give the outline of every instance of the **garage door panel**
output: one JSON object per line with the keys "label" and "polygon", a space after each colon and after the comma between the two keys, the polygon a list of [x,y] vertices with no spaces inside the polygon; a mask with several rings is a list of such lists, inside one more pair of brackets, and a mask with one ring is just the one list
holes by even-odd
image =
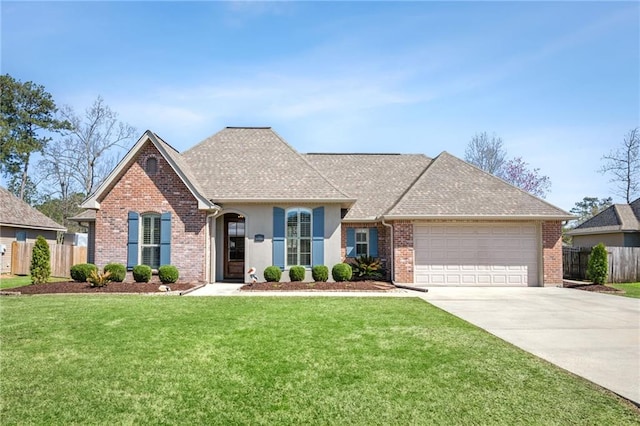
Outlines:
{"label": "garage door panel", "polygon": [[414,231],[415,266],[415,282],[436,285],[511,285],[515,286],[538,285],[538,268],[537,227],[532,224],[523,225],[503,224],[482,225],[474,224],[465,225],[440,224],[436,225],[415,226]]}

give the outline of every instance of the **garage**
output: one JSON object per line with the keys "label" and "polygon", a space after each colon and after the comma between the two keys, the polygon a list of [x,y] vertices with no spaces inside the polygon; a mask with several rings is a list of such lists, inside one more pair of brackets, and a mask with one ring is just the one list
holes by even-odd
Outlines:
{"label": "garage", "polygon": [[420,284],[474,286],[539,286],[538,247],[538,226],[534,223],[520,223],[481,224],[477,223],[453,224],[424,224],[414,225],[415,282]]}

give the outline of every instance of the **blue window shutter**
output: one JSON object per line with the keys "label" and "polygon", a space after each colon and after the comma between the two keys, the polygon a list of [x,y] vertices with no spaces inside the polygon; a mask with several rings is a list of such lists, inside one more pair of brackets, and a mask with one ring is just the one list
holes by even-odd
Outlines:
{"label": "blue window shutter", "polygon": [[312,247],[312,265],[324,265],[324,207],[319,207],[314,209],[313,210],[313,220]]}
{"label": "blue window shutter", "polygon": [[355,228],[347,228],[346,233],[346,257],[355,257]]}
{"label": "blue window shutter", "polygon": [[275,207],[273,209],[273,232],[272,249],[273,265],[277,266],[281,269],[284,269],[285,263],[285,210],[281,208]]}
{"label": "blue window shutter", "polygon": [[161,214],[160,239],[160,266],[165,265],[171,264],[171,212],[166,212]]}
{"label": "blue window shutter", "polygon": [[127,268],[131,269],[138,264],[138,255],[139,233],[139,213],[130,211],[128,214],[128,229],[127,252]]}
{"label": "blue window shutter", "polygon": [[378,229],[376,228],[369,228],[369,256],[374,257],[378,257]]}

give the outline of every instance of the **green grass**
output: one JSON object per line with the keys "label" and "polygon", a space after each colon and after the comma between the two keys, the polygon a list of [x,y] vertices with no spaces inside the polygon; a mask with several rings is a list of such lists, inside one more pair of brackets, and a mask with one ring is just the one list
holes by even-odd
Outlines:
{"label": "green grass", "polygon": [[[3,289],[14,288],[29,285],[32,283],[30,274],[25,276],[14,276],[8,277],[4,276],[0,276],[0,290]],[[68,281],[70,278],[51,277],[48,282]]]}
{"label": "green grass", "polygon": [[609,284],[606,285],[620,290],[624,290],[625,292],[623,296],[635,298],[640,298],[640,282],[633,283]]}
{"label": "green grass", "polygon": [[253,297],[199,298],[155,296],[64,296],[0,297],[0,365],[0,424],[153,424],[288,425],[311,424],[369,425],[462,424],[640,424],[638,411],[605,391],[508,344],[416,298],[266,298]]}

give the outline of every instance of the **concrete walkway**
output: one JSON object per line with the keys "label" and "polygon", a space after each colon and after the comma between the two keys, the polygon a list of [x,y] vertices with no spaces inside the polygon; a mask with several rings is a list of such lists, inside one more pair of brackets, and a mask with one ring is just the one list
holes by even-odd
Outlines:
{"label": "concrete walkway", "polygon": [[438,307],[471,323],[535,355],[604,387],[640,405],[640,300],[616,296],[562,288],[450,288],[429,287],[429,293],[422,293],[418,296]]}
{"label": "concrete walkway", "polygon": [[554,287],[548,288],[430,287],[427,293],[400,289],[390,292],[239,292],[241,284],[209,284],[185,296],[306,296],[363,297],[419,297],[436,306],[473,324],[516,346],[633,401],[640,405],[640,300],[622,297]]}

